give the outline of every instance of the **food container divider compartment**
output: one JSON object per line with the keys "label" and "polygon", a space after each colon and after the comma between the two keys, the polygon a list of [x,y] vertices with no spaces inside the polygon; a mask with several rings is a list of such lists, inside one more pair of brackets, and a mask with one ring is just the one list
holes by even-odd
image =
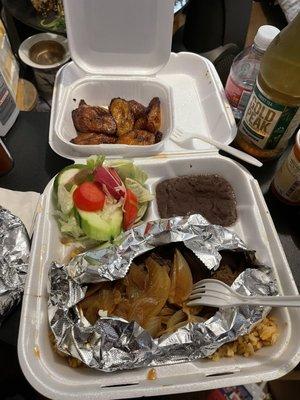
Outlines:
{"label": "food container divider compartment", "polygon": [[[153,77],[149,78],[155,80],[161,84],[171,87],[174,107],[173,109],[174,129],[179,128],[182,132],[197,131],[228,145],[234,139],[236,132],[236,124],[221,83],[214,66],[207,60],[199,55],[184,52],[179,54],[172,53],[168,64]],[[84,154],[76,148],[78,147],[62,141],[54,128],[61,109],[65,106],[65,101],[69,87],[77,81],[89,77],[87,73],[79,69],[74,62],[70,63],[61,68],[57,75],[54,87],[49,133],[49,143],[53,150],[64,157],[71,159],[83,158],[93,153]],[[184,146],[177,144],[168,138],[159,151],[165,154],[183,154],[215,150],[215,148],[200,140],[194,140]],[[148,145],[143,149],[138,149],[139,153],[145,151],[145,156],[151,155]],[[123,152],[109,156],[115,157],[119,155],[126,156]],[[103,152],[103,147],[99,145],[99,152]],[[135,150],[133,156],[141,156]],[[75,104],[71,95],[72,103]]]}
{"label": "food container divider compartment", "polygon": [[[38,216],[30,263],[29,274],[26,284],[23,303],[18,348],[19,359],[23,372],[31,384],[47,397],[61,400],[68,399],[96,399],[100,397],[104,399],[128,398],[203,390],[218,387],[275,379],[291,370],[300,360],[297,333],[300,328],[300,316],[298,310],[282,308],[272,311],[279,323],[280,335],[278,342],[274,346],[263,348],[251,358],[235,357],[221,360],[217,362],[206,360],[198,360],[193,362],[156,367],[157,381],[147,381],[147,368],[111,373],[103,373],[86,368],[73,369],[69,367],[64,359],[55,354],[51,348],[48,336],[47,293],[48,267],[53,258],[58,257],[57,261],[64,261],[69,250],[59,242],[59,231],[53,216],[52,190],[53,179],[48,185],[43,195],[41,210]],[[156,159],[135,159],[136,164],[146,171],[150,177],[147,183],[153,193],[159,181],[179,175],[203,173],[217,173],[229,181],[236,193],[237,203],[238,221],[230,228],[239,234],[249,247],[256,249],[259,260],[267,263],[273,268],[279,278],[284,294],[297,294],[296,288],[272,221],[266,213],[267,209],[257,183],[251,175],[233,161],[218,155],[202,154],[201,156],[179,157]],[[147,220],[158,218],[155,200],[150,206],[146,216]]]}
{"label": "food container divider compartment", "polygon": [[[164,142],[168,139],[173,130],[174,110],[172,92],[171,88],[155,79],[138,77],[137,78],[127,77],[103,77],[92,76],[77,80],[66,90],[60,111],[58,113],[54,129],[60,140],[77,151],[86,156],[93,154],[97,154],[104,153],[127,156],[138,154],[139,155],[146,155],[158,153],[163,146]],[[160,129],[163,134],[162,140],[158,143],[146,146],[114,144],[90,145],[77,145],[69,142],[72,138],[76,137],[76,132],[72,118],[72,110],[78,107],[80,100],[84,99],[88,105],[100,105],[108,108],[111,100],[116,97],[120,97],[129,100],[133,99],[147,106],[153,97],[159,97],[161,102],[162,124]]]}
{"label": "food container divider compartment", "polygon": [[[179,128],[183,132],[190,132],[195,133],[199,132],[225,144],[229,144],[234,139],[237,129],[233,114],[218,74],[213,64],[207,59],[196,54],[187,52],[176,53],[172,53],[169,63],[160,71],[157,73],[157,77],[172,87],[173,93],[175,112],[175,128]],[[199,146],[202,142],[198,140],[193,140],[193,148],[198,150]],[[203,119],[206,120],[206,127],[201,123]],[[206,143],[206,150],[208,146]]]}

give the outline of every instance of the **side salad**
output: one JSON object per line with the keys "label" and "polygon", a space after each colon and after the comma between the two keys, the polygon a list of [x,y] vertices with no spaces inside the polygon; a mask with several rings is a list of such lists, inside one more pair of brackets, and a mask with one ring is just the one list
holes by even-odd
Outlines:
{"label": "side salad", "polygon": [[54,187],[56,212],[55,212],[60,230],[63,235],[80,242],[90,241],[101,242],[112,241],[122,233],[138,223],[142,218],[147,210],[148,204],[153,198],[146,186],[147,174],[128,160],[115,160],[105,161],[105,156],[90,156],[85,164],[74,164],[63,169],[55,178]]}

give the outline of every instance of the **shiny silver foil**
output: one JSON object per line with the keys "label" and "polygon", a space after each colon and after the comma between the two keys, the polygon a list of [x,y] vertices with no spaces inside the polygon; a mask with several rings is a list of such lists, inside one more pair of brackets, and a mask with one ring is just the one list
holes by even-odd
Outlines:
{"label": "shiny silver foil", "polygon": [[[121,244],[86,252],[76,257],[66,266],[53,262],[49,271],[49,296],[48,309],[49,323],[59,350],[82,361],[85,365],[105,372],[189,361],[209,356],[223,344],[234,340],[247,332],[268,313],[269,309],[258,306],[243,306],[226,309],[219,309],[213,317],[201,323],[189,323],[172,334],[153,339],[148,333],[135,322],[128,322],[120,318],[102,317],[92,326],[78,311],[76,304],[84,298],[88,283],[119,279],[125,276],[133,259],[137,256],[161,245],[173,242],[182,242],[212,271],[217,269],[221,259],[220,250],[228,250],[248,252],[253,254],[236,234],[223,227],[209,224],[201,215],[196,214],[188,217],[177,217],[144,223],[127,232]],[[239,293],[250,295],[277,295],[277,288],[269,267],[248,268],[240,274],[232,285]]]}
{"label": "shiny silver foil", "polygon": [[30,244],[28,235],[25,227],[20,219],[7,210],[0,207],[0,325],[3,320],[19,302],[22,296],[28,267],[28,263],[30,251]]}

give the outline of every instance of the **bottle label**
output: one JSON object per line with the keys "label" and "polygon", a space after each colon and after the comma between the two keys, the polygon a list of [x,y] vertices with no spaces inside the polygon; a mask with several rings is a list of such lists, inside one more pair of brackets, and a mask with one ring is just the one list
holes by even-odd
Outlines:
{"label": "bottle label", "polygon": [[286,141],[293,133],[300,121],[300,116],[299,107],[292,107],[283,105],[275,102],[263,92],[257,81],[254,90],[249,101],[239,128],[241,133],[245,135],[258,147],[262,149],[275,149],[279,142]]}
{"label": "bottle label", "polygon": [[5,125],[14,111],[16,107],[13,98],[10,93],[2,75],[1,73],[0,75],[0,121],[2,125]]}
{"label": "bottle label", "polygon": [[278,193],[285,199],[293,203],[300,203],[300,161],[296,157],[294,150],[292,150],[275,175],[273,184]]}
{"label": "bottle label", "polygon": [[232,107],[237,108],[243,111],[246,107],[248,102],[251,95],[251,91],[247,90],[241,86],[235,83],[231,76],[229,76],[226,84],[225,91],[227,97]]}

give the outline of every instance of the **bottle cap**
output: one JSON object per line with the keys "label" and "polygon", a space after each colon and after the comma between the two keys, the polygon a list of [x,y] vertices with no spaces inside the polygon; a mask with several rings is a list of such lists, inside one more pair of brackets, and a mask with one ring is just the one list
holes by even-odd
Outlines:
{"label": "bottle cap", "polygon": [[255,46],[259,48],[260,50],[265,51],[274,38],[275,38],[280,31],[279,29],[273,26],[269,25],[264,25],[259,28],[255,37],[254,42]]}

